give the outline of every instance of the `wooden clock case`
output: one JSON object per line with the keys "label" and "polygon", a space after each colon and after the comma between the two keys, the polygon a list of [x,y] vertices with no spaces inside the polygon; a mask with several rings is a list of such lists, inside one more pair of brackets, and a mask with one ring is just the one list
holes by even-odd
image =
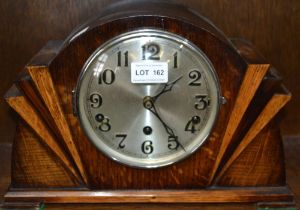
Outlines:
{"label": "wooden clock case", "polygon": [[[283,149],[279,126],[281,108],[290,100],[291,95],[284,87],[278,74],[253,48],[249,43],[239,39],[229,39],[212,24],[191,9],[179,5],[147,1],[142,3],[118,4],[108,8],[95,18],[77,29],[64,41],[50,41],[27,65],[5,97],[8,103],[20,116],[13,146],[11,184],[10,188],[5,197],[5,203],[29,201],[52,203],[204,203],[267,203],[267,206],[287,206],[293,204],[293,196],[286,184]],[[184,160],[167,167],[156,169],[139,169],[122,165],[109,159],[96,149],[85,136],[73,111],[73,91],[80,73],[85,62],[100,45],[112,38],[123,33],[142,28],[155,28],[171,32],[184,37],[195,44],[205,53],[212,63],[220,80],[222,94],[226,99],[226,104],[222,105],[218,119],[211,135],[204,145],[192,155]]]}

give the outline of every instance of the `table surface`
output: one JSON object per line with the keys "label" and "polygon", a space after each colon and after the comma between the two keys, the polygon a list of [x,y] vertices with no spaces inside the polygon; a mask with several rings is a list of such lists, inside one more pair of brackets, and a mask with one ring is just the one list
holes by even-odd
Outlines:
{"label": "table surface", "polygon": [[[283,143],[284,143],[285,154],[286,164],[287,182],[290,187],[294,193],[298,209],[300,210],[300,136],[295,137],[284,137]],[[79,209],[87,209],[91,210],[100,208],[104,210],[109,209],[146,209],[154,209],[159,210],[166,209],[170,209],[170,204],[128,204],[120,206],[111,204],[99,205],[101,204],[69,204],[65,205],[57,204],[47,204],[44,209],[61,209],[74,210],[74,208]],[[11,151],[12,145],[8,143],[0,144],[0,204],[3,200],[3,196],[8,188],[10,181],[10,165]],[[256,209],[253,205],[210,205],[182,204],[174,206],[173,210],[178,209],[182,210],[211,209],[221,210],[222,209],[239,210]]]}

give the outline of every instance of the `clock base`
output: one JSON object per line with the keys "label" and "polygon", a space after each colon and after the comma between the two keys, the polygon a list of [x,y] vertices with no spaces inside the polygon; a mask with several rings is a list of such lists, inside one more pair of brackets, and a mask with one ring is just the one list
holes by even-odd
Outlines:
{"label": "clock base", "polygon": [[56,203],[138,203],[196,203],[200,204],[217,203],[221,204],[230,203],[260,203],[261,207],[265,206],[278,204],[291,203],[294,201],[293,195],[288,186],[282,186],[278,187],[229,187],[223,188],[217,187],[198,190],[132,190],[94,191],[86,189],[76,190],[67,190],[63,189],[59,190],[31,190],[22,189],[24,190],[16,189],[18,190],[11,189],[7,192],[4,198],[6,203],[21,202],[27,202]]}

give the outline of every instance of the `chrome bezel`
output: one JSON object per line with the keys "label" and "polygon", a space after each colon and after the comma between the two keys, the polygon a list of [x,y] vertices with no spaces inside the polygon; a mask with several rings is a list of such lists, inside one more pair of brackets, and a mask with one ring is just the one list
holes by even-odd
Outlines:
{"label": "chrome bezel", "polygon": [[[122,34],[107,41],[98,48],[89,58],[85,64],[83,68],[79,77],[75,91],[75,110],[77,110],[77,116],[79,120],[81,127],[88,138],[102,153],[113,160],[118,162],[132,167],[143,168],[157,168],[167,166],[177,162],[189,156],[197,150],[208,138],[212,131],[217,119],[220,107],[222,102],[221,98],[221,93],[219,81],[215,70],[211,62],[203,52],[196,46],[188,40],[176,34],[158,29],[146,28],[136,30]],[[129,158],[113,149],[107,146],[103,141],[93,134],[93,131],[90,126],[85,124],[89,123],[87,118],[84,114],[84,107],[80,105],[80,95],[81,87],[84,76],[88,70],[90,63],[98,56],[107,49],[119,43],[129,39],[144,36],[159,37],[172,40],[177,42],[183,44],[193,50],[198,55],[202,57],[209,67],[209,70],[214,81],[216,100],[217,100],[216,109],[213,113],[213,122],[207,131],[204,137],[199,140],[196,146],[191,149],[187,151],[182,155],[162,161],[158,161],[151,163],[147,162],[147,160],[144,161],[140,158]]]}

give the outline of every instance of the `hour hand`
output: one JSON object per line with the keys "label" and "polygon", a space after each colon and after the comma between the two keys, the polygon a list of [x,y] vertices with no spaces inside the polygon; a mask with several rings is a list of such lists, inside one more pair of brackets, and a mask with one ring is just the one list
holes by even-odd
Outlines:
{"label": "hour hand", "polygon": [[165,84],[164,88],[156,95],[152,97],[153,104],[155,102],[159,96],[167,92],[172,90],[173,86],[184,76],[181,76],[179,77],[175,80],[169,83]]}

